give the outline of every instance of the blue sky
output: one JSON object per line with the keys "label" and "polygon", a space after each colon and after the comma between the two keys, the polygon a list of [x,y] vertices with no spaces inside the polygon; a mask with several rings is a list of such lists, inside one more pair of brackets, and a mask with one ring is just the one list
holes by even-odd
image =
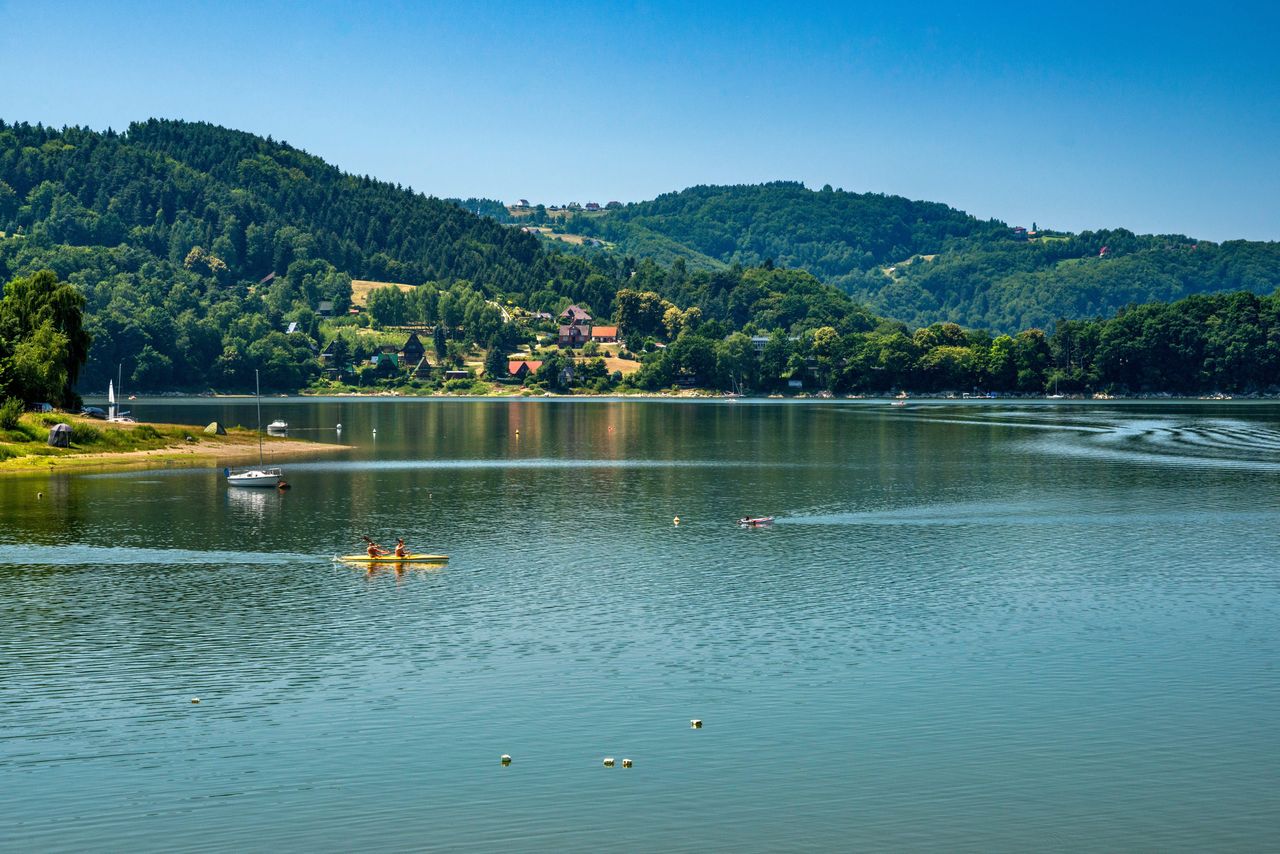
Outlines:
{"label": "blue sky", "polygon": [[16,3],[0,0],[0,118],[123,129],[132,120],[157,116],[207,121],[281,138],[341,166],[441,196],[523,197],[542,202],[636,200],[695,184],[791,180],[947,202],[979,216],[1067,229],[1125,226],[1141,232],[1179,232],[1210,239],[1280,239],[1280,10],[1260,5],[1129,4],[1120,12],[1101,4],[799,4],[652,2],[277,4]]}

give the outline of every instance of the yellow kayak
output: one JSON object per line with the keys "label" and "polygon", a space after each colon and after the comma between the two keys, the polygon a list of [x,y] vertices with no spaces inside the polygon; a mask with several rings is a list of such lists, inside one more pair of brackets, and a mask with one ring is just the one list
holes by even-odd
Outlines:
{"label": "yellow kayak", "polygon": [[436,554],[419,554],[413,553],[400,558],[392,555],[377,557],[371,557],[366,554],[338,556],[334,559],[341,562],[354,563],[411,563],[415,562],[424,563],[429,562],[434,563],[445,562],[449,559],[448,555]]}

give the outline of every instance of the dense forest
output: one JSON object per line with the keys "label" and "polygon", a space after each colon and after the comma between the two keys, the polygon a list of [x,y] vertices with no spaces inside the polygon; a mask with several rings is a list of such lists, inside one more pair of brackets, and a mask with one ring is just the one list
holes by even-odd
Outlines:
{"label": "dense forest", "polygon": [[744,333],[708,336],[685,323],[671,328],[671,344],[644,357],[644,367],[628,382],[649,390],[689,381],[726,390],[775,392],[798,388],[837,393],[883,393],[889,391],[1022,394],[1141,393],[1274,392],[1280,383],[1280,297],[1241,293],[1197,295],[1169,304],[1151,304],[1129,308],[1110,319],[1059,322],[1051,336],[1032,328],[1012,336],[965,329],[953,323],[937,323],[913,331],[901,323],[864,317],[841,328],[823,326],[790,336],[775,328],[759,350]]}
{"label": "dense forest", "polygon": [[751,266],[770,260],[777,265],[803,269],[838,287],[879,314],[917,326],[943,321],[1007,332],[1033,327],[1049,328],[1058,318],[1106,316],[1129,304],[1175,300],[1191,294],[1246,290],[1263,295],[1280,286],[1280,243],[1232,241],[1220,245],[1176,235],[1140,235],[1121,229],[1072,234],[1012,228],[999,221],[982,221],[944,205],[876,194],[857,194],[825,187],[815,192],[793,181],[757,185],[696,187],[597,214],[575,213],[564,228],[610,242],[618,251],[667,263],[683,257],[691,268],[714,269],[735,263]]}
{"label": "dense forest", "polygon": [[[498,299],[537,311],[558,311],[573,300],[605,318],[613,314],[615,293],[626,283],[657,290],[683,306],[702,299],[706,319],[793,325],[831,321],[861,311],[845,293],[794,271],[747,277],[744,268],[723,269],[710,277],[690,274],[681,263],[666,269],[621,253],[584,257],[543,249],[534,237],[453,204],[370,178],[350,175],[282,142],[201,123],[153,120],[132,125],[123,133],[0,123],[0,282],[47,269],[85,294],[86,328],[94,341],[79,384],[101,389],[124,363],[131,388],[246,389],[259,368],[268,387],[297,389],[316,373],[313,356],[334,333],[319,315],[323,302],[340,318],[350,306],[352,277],[424,285],[433,297],[390,309],[410,323],[459,316],[448,332],[471,344],[488,344],[493,314],[478,307]],[[458,203],[486,212],[494,203],[472,199]]]}
{"label": "dense forest", "polygon": [[[100,391],[123,364],[129,387],[140,390],[246,390],[258,369],[267,388],[295,390],[317,380],[322,349],[363,358],[379,340],[364,333],[409,323],[433,328],[433,357],[458,365],[481,350],[497,375],[506,352],[537,343],[538,330],[506,315],[556,314],[573,301],[602,321],[612,320],[642,366],[624,382],[645,389],[695,385],[740,390],[826,389],[835,392],[914,390],[1262,390],[1276,385],[1278,327],[1273,292],[1277,284],[1277,244],[1234,242],[1221,245],[1118,231],[1027,235],[940,205],[784,183],[742,188],[701,187],[569,222],[615,243],[606,251],[559,248],[524,232],[491,199],[439,200],[387,182],[351,175],[282,142],[200,123],[151,120],[119,132],[0,123],[0,281],[10,293],[57,293],[56,303],[83,300],[83,327],[10,320],[0,337],[0,377],[11,389],[42,384],[47,396],[70,401],[76,387]],[[39,361],[23,341],[38,333],[51,353],[88,348],[84,367],[36,377]],[[409,284],[371,292],[366,311],[350,314],[353,278]],[[593,364],[576,372],[598,390],[623,381]],[[573,360],[551,353],[541,379],[554,387],[574,379],[550,375]],[[656,259],[634,250],[637,233],[661,248]],[[1242,292],[1146,304],[1220,290]]]}

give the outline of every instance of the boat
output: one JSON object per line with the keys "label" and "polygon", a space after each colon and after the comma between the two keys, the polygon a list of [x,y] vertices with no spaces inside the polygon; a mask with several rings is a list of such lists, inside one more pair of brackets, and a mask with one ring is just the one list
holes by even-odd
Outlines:
{"label": "boat", "polygon": [[[118,368],[118,380],[114,383],[109,380],[108,395],[108,421],[117,422],[135,423],[135,419],[129,411],[117,407],[117,388],[121,389],[122,396],[122,363]],[[135,399],[134,395],[130,396],[130,400]]]}
{"label": "boat", "polygon": [[224,475],[229,486],[249,487],[288,488],[288,484],[284,479],[282,469],[278,466],[264,466],[263,459],[259,373],[255,369],[255,397],[257,401],[259,445],[259,464],[255,467],[247,467],[235,469],[224,468]]}
{"label": "boat", "polygon": [[268,433],[285,433],[288,429],[288,423],[280,419],[276,419],[269,424],[267,428]]}
{"label": "boat", "polygon": [[745,527],[759,527],[771,524],[775,521],[775,517],[771,516],[763,517],[743,517],[738,520],[738,525]]}
{"label": "boat", "polygon": [[366,554],[352,555],[337,556],[333,559],[338,562],[349,563],[389,564],[398,563],[439,563],[448,561],[449,556],[441,554],[408,554],[403,557],[398,557],[391,555],[371,557]]}

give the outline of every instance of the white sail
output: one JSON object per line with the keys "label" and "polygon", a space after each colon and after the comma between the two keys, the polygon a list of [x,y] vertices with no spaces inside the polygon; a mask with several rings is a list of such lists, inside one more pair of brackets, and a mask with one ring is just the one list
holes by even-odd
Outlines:
{"label": "white sail", "polygon": [[109,405],[116,405],[116,398],[114,388],[114,382],[109,380],[108,397],[108,401]]}

